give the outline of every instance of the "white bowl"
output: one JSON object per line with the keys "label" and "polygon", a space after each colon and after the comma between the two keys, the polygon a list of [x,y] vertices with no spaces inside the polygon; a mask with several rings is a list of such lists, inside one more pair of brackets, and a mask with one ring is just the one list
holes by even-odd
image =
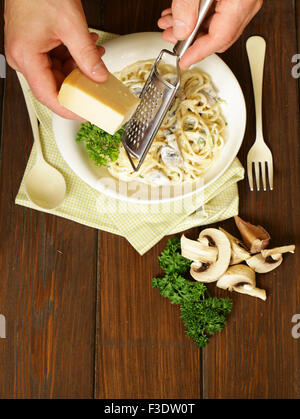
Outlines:
{"label": "white bowl", "polygon": [[[244,97],[238,82],[229,67],[216,55],[212,55],[194,66],[210,75],[220,97],[225,101],[222,105],[222,112],[228,124],[227,129],[226,143],[215,163],[199,181],[178,186],[150,186],[138,181],[126,182],[118,180],[111,176],[105,167],[98,168],[90,161],[83,145],[75,142],[76,133],[80,127],[80,122],[66,119],[54,114],[52,122],[54,135],[59,149],[65,161],[81,179],[95,189],[111,197],[131,202],[153,204],[174,201],[194,194],[218,179],[230,165],[236,156],[243,141],[246,123],[246,110]],[[109,41],[104,44],[106,50],[104,61],[108,68],[113,73],[119,71],[128,65],[140,60],[155,58],[163,48],[172,50],[174,46],[162,40],[160,33],[146,32],[121,36]]]}

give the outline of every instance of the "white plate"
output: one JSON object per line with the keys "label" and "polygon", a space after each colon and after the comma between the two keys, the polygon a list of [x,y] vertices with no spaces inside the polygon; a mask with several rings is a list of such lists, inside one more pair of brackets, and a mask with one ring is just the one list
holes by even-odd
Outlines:
{"label": "white plate", "polygon": [[[89,159],[83,145],[78,145],[75,140],[76,134],[80,126],[80,122],[66,119],[54,114],[52,119],[54,135],[59,149],[65,161],[82,180],[97,190],[111,197],[137,203],[158,203],[174,201],[192,195],[218,179],[230,165],[237,154],[243,140],[246,122],[246,110],[244,96],[237,80],[227,65],[216,55],[212,55],[195,66],[211,76],[213,83],[218,90],[218,94],[225,102],[222,106],[222,112],[228,124],[226,143],[217,161],[201,180],[196,182],[175,187],[169,186],[150,186],[138,181],[128,183],[114,179],[104,167],[98,168]],[[104,62],[112,73],[116,72],[137,61],[156,57],[164,47],[172,51],[173,46],[162,40],[160,33],[147,32],[121,36],[105,43],[106,52],[104,58]]]}

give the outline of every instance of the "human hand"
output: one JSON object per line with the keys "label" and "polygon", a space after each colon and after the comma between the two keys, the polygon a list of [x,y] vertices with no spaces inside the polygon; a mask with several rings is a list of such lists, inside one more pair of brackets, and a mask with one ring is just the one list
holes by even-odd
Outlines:
{"label": "human hand", "polygon": [[54,0],[6,0],[5,5],[5,53],[7,61],[10,66],[24,75],[37,99],[53,111],[65,118],[80,119],[79,117],[59,104],[57,97],[60,86],[67,75],[77,66],[89,77],[98,82],[106,81],[108,72],[101,58],[105,51],[103,47],[96,47],[95,43],[98,38],[97,34],[90,34],[80,0],[70,0],[66,1]]}
{"label": "human hand", "polygon": [[[202,26],[197,38],[181,59],[180,64],[181,69],[185,69],[215,52],[223,52],[227,49],[238,39],[249,22],[261,8],[264,0],[217,0],[208,15]],[[158,21],[158,26],[164,30],[162,37],[167,41],[175,43],[179,40],[186,40],[195,27],[197,20],[200,0],[173,0],[172,7],[163,11],[161,17]]]}

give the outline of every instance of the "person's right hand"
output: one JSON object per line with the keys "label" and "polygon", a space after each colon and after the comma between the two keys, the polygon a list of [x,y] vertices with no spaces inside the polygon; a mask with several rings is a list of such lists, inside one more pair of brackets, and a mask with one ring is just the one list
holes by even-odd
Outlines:
{"label": "person's right hand", "polygon": [[103,47],[96,47],[95,42],[99,37],[95,34],[90,34],[80,0],[70,0],[66,1],[56,0],[6,0],[5,5],[5,53],[7,62],[10,66],[24,75],[28,82],[36,98],[54,112],[66,118],[81,119],[58,103],[57,97],[59,89],[65,77],[77,66],[90,78],[97,82],[104,82],[108,76],[108,72],[101,58],[105,51]]}
{"label": "person's right hand", "polygon": [[[215,52],[223,52],[231,46],[240,36],[247,25],[263,5],[263,0],[216,0],[207,17],[203,23],[194,43],[186,52],[180,61],[180,68],[185,69],[198,62]],[[195,27],[198,15],[200,0],[172,0],[172,7],[163,11],[161,17],[158,22],[158,26],[165,31],[162,34],[164,40],[174,43],[178,41],[187,39]]]}

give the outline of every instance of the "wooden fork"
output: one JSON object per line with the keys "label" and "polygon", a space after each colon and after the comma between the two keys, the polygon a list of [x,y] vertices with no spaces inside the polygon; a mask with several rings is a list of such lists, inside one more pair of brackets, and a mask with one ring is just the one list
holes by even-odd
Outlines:
{"label": "wooden fork", "polygon": [[269,148],[264,142],[262,124],[262,99],[263,77],[264,66],[266,47],[266,42],[261,36],[252,36],[247,41],[246,46],[250,67],[254,93],[256,117],[256,139],[247,156],[247,170],[250,189],[253,191],[253,164],[255,175],[257,191],[260,191],[260,171],[263,185],[263,189],[265,192],[267,188],[266,173],[266,167],[267,167],[269,186],[272,191],[273,189],[273,159],[272,154]]}

